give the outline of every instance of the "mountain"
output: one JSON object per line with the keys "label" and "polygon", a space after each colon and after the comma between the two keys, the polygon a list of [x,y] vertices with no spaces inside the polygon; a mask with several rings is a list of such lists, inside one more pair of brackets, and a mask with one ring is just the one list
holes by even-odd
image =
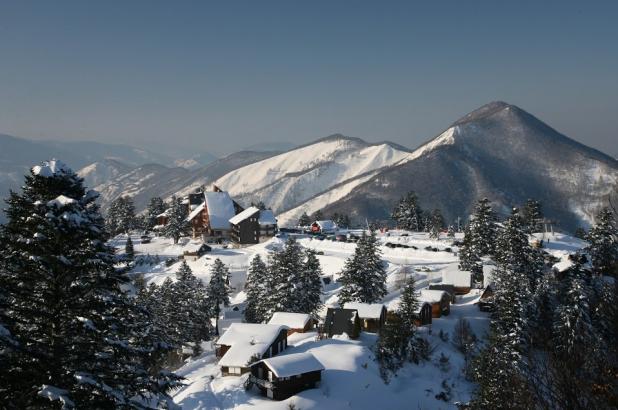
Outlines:
{"label": "mountain", "polygon": [[79,176],[84,179],[85,186],[90,187],[94,187],[115,179],[131,171],[133,167],[119,161],[112,159],[103,159],[103,160],[95,162],[83,168],[78,171]]}
{"label": "mountain", "polygon": [[440,208],[448,222],[454,221],[458,217],[467,218],[479,198],[486,197],[493,201],[495,209],[502,214],[508,214],[512,206],[521,206],[529,197],[541,201],[545,214],[567,230],[590,224],[599,208],[607,204],[607,196],[618,187],[618,160],[568,138],[520,108],[503,102],[493,102],[474,111],[457,121],[444,132],[412,153],[413,159],[389,168],[370,178],[344,197],[330,203],[324,207],[324,213],[346,212],[358,221],[369,219],[387,219],[397,200],[407,191],[415,191],[424,209]]}

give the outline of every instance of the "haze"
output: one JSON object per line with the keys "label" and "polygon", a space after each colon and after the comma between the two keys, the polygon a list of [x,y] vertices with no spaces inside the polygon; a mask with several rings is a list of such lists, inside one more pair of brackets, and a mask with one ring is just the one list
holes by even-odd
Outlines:
{"label": "haze", "polygon": [[38,139],[87,140],[127,143],[162,150],[207,151],[220,155],[250,146],[270,142],[302,143],[337,132],[371,141],[390,140],[412,148],[438,134],[460,116],[492,100],[503,100],[529,111],[568,136],[613,155],[617,155],[618,96],[618,2],[529,2],[461,1],[421,2],[338,2],[242,1],[213,3],[201,2],[108,1],[102,2],[65,1],[49,2],[14,1],[0,3],[0,132]]}

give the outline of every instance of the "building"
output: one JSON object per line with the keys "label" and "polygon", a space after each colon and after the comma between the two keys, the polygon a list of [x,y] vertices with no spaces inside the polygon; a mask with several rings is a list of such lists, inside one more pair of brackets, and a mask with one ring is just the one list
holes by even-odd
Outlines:
{"label": "building", "polygon": [[265,358],[269,358],[279,353],[287,348],[287,327],[279,325],[263,324],[235,323],[231,323],[225,332],[216,342],[216,356],[220,359],[219,364],[223,375],[239,375],[249,372],[251,363]]}
{"label": "building", "polygon": [[241,244],[254,244],[266,241],[275,235],[277,228],[277,221],[273,214],[272,210],[262,210],[252,206],[234,216],[229,220],[231,227],[231,240],[236,243]]}
{"label": "building", "polygon": [[154,218],[156,219],[156,224],[153,229],[157,230],[161,229],[166,226],[169,221],[169,214],[171,211],[171,209],[167,209],[162,213],[158,215]]}
{"label": "building", "polygon": [[231,226],[229,220],[244,209],[233,201],[227,192],[224,192],[215,186],[215,192],[203,192],[203,201],[192,210],[187,218],[191,226],[193,238],[197,238],[201,237],[205,242],[214,241],[220,241],[224,239],[229,239],[231,232]]}
{"label": "building", "polygon": [[327,337],[331,338],[335,335],[341,335],[345,332],[352,340],[359,337],[361,330],[361,323],[358,315],[358,311],[354,309],[332,308],[328,308],[325,320],[319,331],[319,338]]}
{"label": "building", "polygon": [[331,220],[324,220],[320,221],[316,221],[311,224],[311,232],[317,234],[334,234],[337,230],[337,226],[335,222]]}
{"label": "building", "polygon": [[484,290],[480,297],[478,304],[481,311],[491,311],[493,308],[494,297],[495,293],[492,285],[488,285]]}
{"label": "building", "polygon": [[295,333],[304,333],[309,331],[315,327],[316,322],[317,321],[310,316],[312,315],[301,313],[275,312],[268,323],[274,325],[282,325],[288,327],[288,335]]}
{"label": "building", "polygon": [[418,308],[416,314],[417,314],[416,321],[416,325],[419,326],[432,325],[432,318],[433,314],[431,304],[427,302],[419,302]]}
{"label": "building", "polygon": [[472,286],[472,279],[471,272],[466,271],[452,270],[447,270],[442,273],[442,284],[453,285],[455,294],[460,295],[469,293]]}
{"label": "building", "polygon": [[277,400],[284,400],[304,390],[315,388],[321,380],[321,374],[325,367],[310,353],[297,353],[295,354],[288,354],[262,360],[252,365],[251,370],[250,381],[258,387],[264,396]]}
{"label": "building", "polygon": [[456,301],[455,289],[453,285],[441,284],[430,284],[428,287],[429,290],[441,290],[447,292],[449,295],[451,303],[455,303]]}
{"label": "building", "polygon": [[419,294],[419,302],[426,302],[432,305],[432,317],[437,318],[441,317],[443,315],[448,315],[450,312],[450,303],[451,299],[448,293],[442,290],[438,290],[422,289]]}
{"label": "building", "polygon": [[194,244],[196,245],[191,244],[191,245],[186,246],[187,250],[184,250],[183,255],[183,259],[189,261],[194,261],[198,259],[207,253],[212,251],[212,248],[206,244]]}
{"label": "building", "polygon": [[355,302],[349,302],[344,305],[345,309],[357,310],[361,325],[361,329],[364,331],[375,333],[379,332],[386,320],[387,310],[383,304],[371,304]]}

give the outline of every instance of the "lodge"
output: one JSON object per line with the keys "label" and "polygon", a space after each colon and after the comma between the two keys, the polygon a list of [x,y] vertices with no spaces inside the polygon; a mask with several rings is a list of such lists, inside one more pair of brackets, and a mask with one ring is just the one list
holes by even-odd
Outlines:
{"label": "lodge", "polygon": [[358,312],[358,316],[360,320],[362,330],[367,332],[376,333],[382,328],[385,322],[387,310],[383,304],[372,304],[356,302],[349,302],[344,305],[345,309],[355,310]]}
{"label": "lodge", "polygon": [[419,295],[419,301],[424,302],[431,304],[432,308],[432,318],[439,318],[443,315],[448,315],[450,312],[450,302],[451,300],[449,294],[445,291],[439,290],[421,289]]}
{"label": "lodge", "polygon": [[356,309],[328,308],[324,323],[318,328],[318,338],[331,338],[335,335],[347,334],[350,338],[355,339],[359,337],[361,330],[361,322]]}
{"label": "lodge", "polygon": [[304,333],[309,331],[314,328],[317,321],[308,314],[300,313],[275,312],[268,323],[274,325],[282,325],[288,327],[288,335],[295,333]]}
{"label": "lodge", "polygon": [[275,235],[277,228],[277,222],[272,210],[262,210],[253,206],[228,219],[231,226],[231,240],[238,244],[257,244],[268,240]]}

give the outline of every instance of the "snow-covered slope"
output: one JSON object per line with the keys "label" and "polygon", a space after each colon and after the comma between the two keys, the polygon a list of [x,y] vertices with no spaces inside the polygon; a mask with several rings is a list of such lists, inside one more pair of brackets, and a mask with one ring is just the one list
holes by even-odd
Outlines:
{"label": "snow-covered slope", "polygon": [[93,187],[106,183],[128,172],[133,168],[128,165],[112,159],[103,159],[105,160],[98,161],[84,167],[77,172],[78,175],[83,178],[86,186]]}

